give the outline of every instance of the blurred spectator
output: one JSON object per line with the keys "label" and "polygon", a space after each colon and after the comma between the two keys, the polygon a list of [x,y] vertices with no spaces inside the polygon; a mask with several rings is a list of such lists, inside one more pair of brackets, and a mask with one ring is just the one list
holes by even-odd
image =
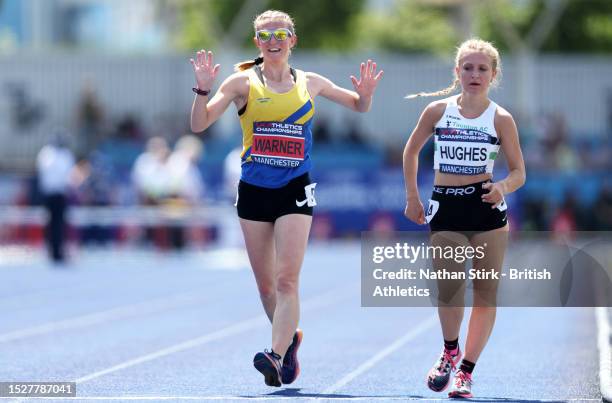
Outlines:
{"label": "blurred spectator", "polygon": [[582,166],[589,169],[594,170],[609,171],[612,166],[612,148],[610,143],[604,139],[600,138],[594,139],[585,139],[583,142],[584,144],[581,149]]}
{"label": "blurred spectator", "polygon": [[228,200],[235,201],[237,196],[237,188],[241,175],[241,160],[242,146],[234,148],[232,151],[230,151],[224,160],[223,173],[224,176],[223,181],[223,191],[224,197]]}
{"label": "blurred spectator", "polygon": [[90,159],[81,159],[77,164],[72,175],[72,181],[74,200],[76,204],[87,206],[105,206],[113,204],[113,193],[112,174],[103,157],[99,153],[93,152]]}
{"label": "blurred spectator", "polygon": [[551,222],[551,230],[556,234],[567,234],[570,232],[583,229],[583,223],[581,219],[579,208],[576,200],[572,192],[567,192],[564,200],[561,206],[554,215]]}
{"label": "blurred spectator", "polygon": [[555,112],[544,115],[540,123],[541,136],[540,143],[530,154],[528,160],[534,168],[546,169],[567,172],[576,172],[580,167],[580,160],[578,154],[573,148],[569,141],[569,135],[567,125],[565,118],[561,113]]}
{"label": "blurred spectator", "polygon": [[579,159],[576,151],[569,143],[563,143],[558,146],[554,155],[556,161],[556,165],[559,171],[571,173],[577,172],[579,168]]}
{"label": "blurred spectator", "polygon": [[204,192],[204,185],[202,176],[197,165],[202,153],[202,143],[200,139],[193,135],[185,135],[180,138],[175,145],[175,149],[168,159],[166,166],[168,177],[168,192],[171,197],[180,199],[185,203],[191,205],[195,205],[200,202]]}
{"label": "blurred spectator", "polygon": [[116,136],[118,138],[126,140],[142,140],[144,137],[144,131],[141,124],[140,120],[135,117],[131,115],[127,115],[119,121],[117,125]]}
{"label": "blurred spectator", "polygon": [[66,226],[67,194],[70,182],[70,176],[74,166],[74,158],[72,153],[67,147],[65,134],[59,131],[53,135],[52,141],[41,149],[37,157],[36,163],[40,189],[43,196],[44,205],[48,213],[48,218],[45,233],[49,254],[54,262],[59,263],[63,262],[65,258],[64,245]]}
{"label": "blurred spectator", "polygon": [[552,170],[551,164],[552,164],[551,160],[547,152],[546,147],[542,139],[538,139],[537,141],[525,141],[524,154],[525,164],[528,172],[532,170],[541,171],[547,171]]}
{"label": "blurred spectator", "polygon": [[334,235],[334,227],[333,216],[328,213],[323,212],[321,213],[317,213],[313,218],[311,232],[311,239],[316,240],[327,240],[331,239]]}
{"label": "blurred spectator", "polygon": [[546,213],[550,211],[550,207],[546,200],[540,198],[530,197],[525,200],[523,206],[523,223],[521,229],[524,231],[545,231],[549,229],[548,224],[549,218]]}
{"label": "blurred spectator", "polygon": [[[223,171],[223,199],[229,201],[235,206],[237,199],[237,190],[241,175],[241,161],[242,145],[230,151],[224,160]],[[223,217],[222,224],[219,233],[220,244],[224,246],[235,247],[242,247],[244,244],[244,239],[238,222],[233,215],[229,217]]]}
{"label": "blurred spectator", "polygon": [[[132,182],[138,195],[138,199],[140,204],[148,206],[155,206],[161,204],[163,200],[168,195],[168,177],[166,165],[170,152],[167,142],[163,137],[156,136],[149,139],[146,145],[145,151],[137,158],[132,169],[131,176]],[[165,229],[146,226],[144,229],[146,240],[157,244],[162,243],[165,236]]]}
{"label": "blurred spectator", "polygon": [[390,213],[382,212],[376,212],[370,217],[370,221],[368,230],[375,234],[378,237],[382,239],[390,239],[396,229],[395,226],[395,221]]}
{"label": "blurred spectator", "polygon": [[346,139],[349,143],[357,145],[361,145],[365,144],[365,137],[360,128],[360,123],[354,118],[348,117],[343,120],[346,122]]}
{"label": "blurred spectator", "polygon": [[329,129],[329,123],[328,119],[324,116],[319,116],[316,121],[313,132],[313,140],[315,144],[329,143],[331,139]]}
{"label": "blurred spectator", "polygon": [[170,154],[170,150],[165,139],[161,137],[152,137],[147,143],[145,151],[135,161],[132,171],[132,181],[138,194],[139,199],[142,204],[149,205],[157,205],[161,199],[166,196],[167,190],[167,174],[166,163]]}
{"label": "blurred spectator", "polygon": [[591,210],[593,213],[595,222],[592,229],[602,231],[612,231],[612,186],[608,185],[602,188]]}
{"label": "blurred spectator", "polygon": [[[386,145],[384,149],[384,160],[386,165],[390,167],[403,167],[403,147],[393,144],[395,145]],[[427,158],[427,152],[425,151],[420,153],[419,157],[419,161],[424,158]],[[424,164],[423,166],[428,166]]]}
{"label": "blurred spectator", "polygon": [[94,150],[101,138],[103,133],[104,116],[104,112],[96,94],[93,84],[88,80],[83,87],[77,110],[78,137],[77,142],[77,154],[84,156],[88,156]]}
{"label": "blurred spectator", "polygon": [[[75,204],[85,206],[96,206],[94,207],[108,206],[113,204],[113,185],[111,182],[111,176],[104,164],[103,160],[95,151],[92,155],[91,160],[83,159],[79,160],[72,174],[73,200]],[[111,228],[97,223],[84,225],[80,232],[80,241],[85,244],[93,243],[104,244],[111,239]]]}
{"label": "blurred spectator", "polygon": [[37,125],[43,120],[45,113],[45,109],[42,103],[32,99],[26,88],[25,84],[20,82],[6,84],[8,96],[10,100],[10,106],[12,121],[15,128],[19,130],[27,130]]}
{"label": "blurred spectator", "polygon": [[[200,139],[193,135],[184,135],[177,142],[174,150],[168,159],[166,166],[168,178],[168,198],[165,202],[166,207],[170,208],[179,220],[184,220],[184,214],[188,212],[184,209],[185,207],[196,206],[202,202],[202,198],[204,191],[204,185],[202,176],[197,165],[202,153],[202,143]],[[183,229],[183,224],[169,226],[170,236],[170,244],[175,249],[182,249],[185,245],[185,235]]]}

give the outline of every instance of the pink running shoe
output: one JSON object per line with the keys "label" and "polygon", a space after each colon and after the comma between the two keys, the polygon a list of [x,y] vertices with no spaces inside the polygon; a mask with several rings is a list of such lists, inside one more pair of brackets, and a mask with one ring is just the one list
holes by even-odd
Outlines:
{"label": "pink running shoe", "polygon": [[281,368],[280,355],[279,355],[272,351],[263,350],[265,352],[260,352],[255,355],[253,362],[255,368],[265,376],[265,384],[269,386],[280,387],[281,385]]}
{"label": "pink running shoe", "polygon": [[462,357],[462,352],[458,349],[456,354],[452,355],[448,350],[444,349],[442,354],[429,372],[427,378],[427,386],[432,390],[436,392],[444,391],[450,383],[451,374],[456,370],[456,366]]}
{"label": "pink running shoe", "polygon": [[449,398],[472,398],[473,396],[471,390],[473,383],[471,374],[468,373],[461,370],[456,372],[454,379],[454,386],[453,390],[449,394]]}
{"label": "pink running shoe", "polygon": [[281,379],[283,384],[290,384],[295,381],[298,376],[300,372],[300,367],[299,362],[297,356],[297,352],[303,338],[303,333],[301,329],[297,329],[294,335],[292,342],[283,358],[283,362],[281,370]]}

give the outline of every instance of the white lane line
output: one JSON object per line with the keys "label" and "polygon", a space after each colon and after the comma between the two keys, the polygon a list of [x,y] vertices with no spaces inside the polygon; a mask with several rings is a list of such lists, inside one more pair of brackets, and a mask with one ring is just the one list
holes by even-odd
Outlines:
{"label": "white lane line", "polygon": [[[208,343],[245,332],[258,327],[268,324],[268,320],[266,316],[262,314],[216,331],[178,344],[129,360],[106,369],[89,374],[74,380],[77,383],[83,383],[108,374],[175,353],[187,350]],[[353,293],[357,283],[337,289],[334,289],[305,301],[303,304],[302,312],[313,310],[329,305],[342,299],[346,298]]]}
{"label": "white lane line", "polygon": [[609,344],[612,342],[612,337],[607,307],[596,307],[595,311],[598,333],[599,365],[599,371],[600,387],[602,398],[608,401],[612,401],[612,352]]}
{"label": "white lane line", "polygon": [[439,322],[437,314],[435,314],[421,322],[415,327],[395,341],[390,345],[377,353],[354,370],[346,375],[334,384],[323,391],[322,394],[330,394],[335,392],[352,381],[354,379],[369,370],[380,361],[408,342],[412,340]]}
{"label": "white lane line", "polygon": [[0,343],[8,342],[33,336],[51,333],[57,331],[84,327],[134,316],[155,313],[165,310],[192,304],[199,302],[205,299],[204,295],[191,293],[186,293],[178,294],[171,297],[160,298],[133,304],[62,320],[45,323],[38,325],[5,333],[0,334]]}

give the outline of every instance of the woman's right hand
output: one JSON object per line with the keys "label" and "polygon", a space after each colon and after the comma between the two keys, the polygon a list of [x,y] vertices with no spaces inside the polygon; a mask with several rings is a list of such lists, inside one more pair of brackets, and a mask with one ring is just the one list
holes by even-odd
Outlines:
{"label": "woman's right hand", "polygon": [[210,51],[206,51],[203,49],[196,53],[196,59],[189,59],[193,67],[197,86],[200,90],[210,90],[219,70],[220,66],[219,64],[213,65],[213,53]]}
{"label": "woman's right hand", "polygon": [[424,210],[423,205],[418,197],[408,198],[406,205],[404,215],[409,219],[415,223],[421,225],[426,224]]}

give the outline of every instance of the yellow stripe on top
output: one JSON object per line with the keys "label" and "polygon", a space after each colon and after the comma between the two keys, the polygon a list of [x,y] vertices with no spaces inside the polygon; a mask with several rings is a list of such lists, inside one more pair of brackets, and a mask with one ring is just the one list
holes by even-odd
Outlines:
{"label": "yellow stripe on top", "polygon": [[241,155],[243,163],[242,180],[252,184],[268,187],[278,187],[294,177],[306,172],[310,169],[310,158],[309,153],[312,142],[311,124],[314,113],[314,104],[307,89],[305,73],[296,69],[296,84],[286,93],[276,93],[265,87],[254,68],[248,70],[250,86],[246,109],[240,117],[240,122],[243,134],[243,150]]}

